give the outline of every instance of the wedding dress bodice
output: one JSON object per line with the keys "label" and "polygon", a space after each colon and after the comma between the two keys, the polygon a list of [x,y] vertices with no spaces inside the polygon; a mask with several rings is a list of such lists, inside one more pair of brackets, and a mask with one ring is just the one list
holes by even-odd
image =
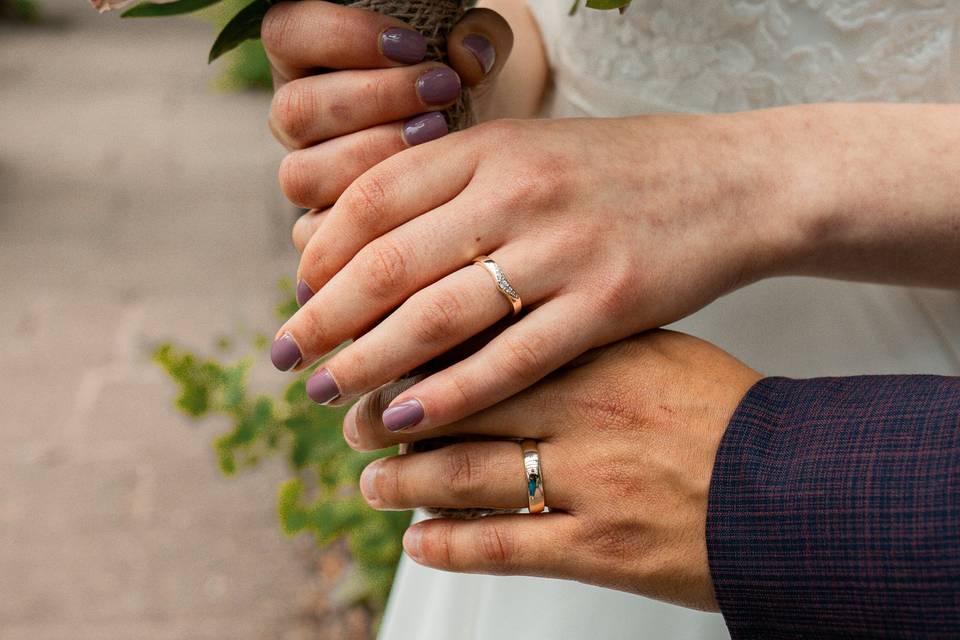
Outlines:
{"label": "wedding dress bodice", "polygon": [[960,0],[635,0],[624,14],[582,9],[569,17],[560,0],[530,0],[546,42],[560,98],[585,115],[629,115],[653,111],[711,112],[736,111],[789,104],[828,101],[957,101],[960,82]]}

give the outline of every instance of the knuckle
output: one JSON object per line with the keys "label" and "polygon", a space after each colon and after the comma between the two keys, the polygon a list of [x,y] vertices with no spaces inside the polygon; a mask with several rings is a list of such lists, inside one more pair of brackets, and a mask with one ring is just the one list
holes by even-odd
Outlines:
{"label": "knuckle", "polygon": [[516,210],[527,211],[534,209],[553,209],[568,200],[566,183],[563,177],[567,169],[556,165],[556,161],[529,158],[524,160],[524,166],[513,174],[508,188],[502,191],[501,206],[510,211]]}
{"label": "knuckle", "polygon": [[278,4],[269,9],[263,19],[261,29],[261,38],[265,49],[274,54],[282,53],[286,49],[290,47],[292,42],[296,42],[301,37],[302,21],[295,18],[293,7],[285,4]]}
{"label": "knuckle", "polygon": [[453,551],[453,523],[438,523],[421,539],[421,552],[431,565],[447,568],[456,568],[455,561],[456,557]]}
{"label": "knuckle", "polygon": [[370,173],[355,181],[342,196],[341,201],[350,213],[354,225],[365,230],[378,229],[387,215],[388,191],[387,185],[388,177],[377,173]]}
{"label": "knuckle", "polygon": [[312,360],[315,354],[324,354],[335,345],[330,345],[330,335],[329,328],[325,325],[323,320],[315,310],[308,306],[301,309],[295,318],[298,325],[296,332],[300,337],[300,345],[303,349],[304,360]]}
{"label": "knuckle", "polygon": [[592,477],[590,483],[598,491],[618,500],[625,500],[635,504],[638,500],[644,503],[649,501],[648,480],[636,472],[636,467],[627,460],[608,459],[591,470]]}
{"label": "knuckle", "polygon": [[388,114],[395,110],[397,101],[396,89],[387,79],[383,74],[376,74],[369,79],[364,93],[366,94],[370,104],[377,114]]}
{"label": "knuckle", "polygon": [[343,372],[339,381],[344,392],[348,397],[369,391],[378,383],[379,368],[374,355],[362,345],[355,342],[338,353],[336,365],[331,364],[327,366],[336,366],[337,370]]}
{"label": "knuckle", "polygon": [[497,566],[502,570],[506,570],[513,565],[513,561],[516,556],[516,539],[504,529],[494,522],[482,522],[479,528],[478,535],[478,548],[482,559],[486,564]]}
{"label": "knuckle", "polygon": [[282,191],[289,201],[296,205],[306,207],[321,203],[311,202],[316,199],[314,195],[316,191],[315,185],[304,158],[301,153],[293,152],[284,157],[281,163],[278,176]]}
{"label": "knuckle", "polygon": [[300,277],[307,280],[311,285],[320,283],[325,279],[328,274],[329,249],[320,245],[321,243],[308,241],[301,255],[300,272]]}
{"label": "knuckle", "polygon": [[470,407],[474,396],[473,390],[473,386],[468,378],[461,373],[452,371],[447,374],[449,377],[449,390],[453,395],[451,401],[454,406],[465,407]]}
{"label": "knuckle", "polygon": [[482,488],[482,477],[484,473],[484,464],[474,448],[470,446],[448,446],[442,461],[442,476],[446,482],[447,488],[453,497],[457,499],[468,499],[476,496]]}
{"label": "knuckle", "polygon": [[538,379],[545,373],[546,361],[544,355],[549,352],[550,346],[549,341],[541,334],[532,334],[522,338],[516,336],[502,335],[504,356],[498,359],[498,366],[502,368],[502,373],[510,379],[526,382]]}
{"label": "knuckle", "polygon": [[382,298],[394,295],[397,291],[402,289],[407,280],[408,267],[406,253],[394,240],[382,238],[364,248],[361,262],[366,290],[373,298]]}
{"label": "knuckle", "polygon": [[353,150],[353,154],[356,164],[351,173],[357,175],[350,175],[350,181],[354,179],[363,171],[377,164],[390,155],[390,150],[388,149],[383,136],[380,131],[368,130],[357,135],[355,148]]}
{"label": "knuckle", "polygon": [[595,284],[594,291],[594,303],[600,311],[607,315],[621,316],[626,308],[630,308],[635,297],[635,293],[639,288],[636,274],[644,272],[639,265],[634,264],[632,260],[626,259],[617,264],[612,264]]}
{"label": "knuckle", "polygon": [[647,417],[638,405],[635,395],[625,393],[624,389],[619,389],[614,380],[598,380],[603,385],[603,393],[594,393],[590,391],[583,393],[576,404],[576,411],[591,424],[600,429],[615,431],[635,432],[643,423]]}
{"label": "knuckle", "polygon": [[463,302],[451,291],[441,291],[422,302],[418,310],[419,318],[414,325],[415,336],[423,343],[431,344],[447,340],[451,337],[454,328],[460,325],[464,314]]}
{"label": "knuckle", "polygon": [[310,141],[311,132],[317,124],[321,109],[319,94],[315,91],[302,80],[294,80],[283,85],[274,95],[271,107],[271,115],[274,122],[280,130],[290,141],[299,146],[306,146]]}

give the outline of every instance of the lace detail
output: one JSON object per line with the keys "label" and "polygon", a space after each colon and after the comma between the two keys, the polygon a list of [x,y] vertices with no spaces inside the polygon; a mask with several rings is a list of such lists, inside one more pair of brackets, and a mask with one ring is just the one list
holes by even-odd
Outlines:
{"label": "lace detail", "polygon": [[960,76],[957,34],[959,0],[668,0],[635,0],[625,14],[582,10],[570,18],[557,0],[529,0],[544,30],[559,92],[585,112],[595,115],[622,115],[654,110],[709,112],[734,111],[796,103],[824,101],[956,101]]}

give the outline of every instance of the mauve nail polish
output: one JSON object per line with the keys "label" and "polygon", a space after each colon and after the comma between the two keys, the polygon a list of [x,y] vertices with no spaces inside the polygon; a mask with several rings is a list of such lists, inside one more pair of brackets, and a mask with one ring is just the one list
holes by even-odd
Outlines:
{"label": "mauve nail polish", "polygon": [[325,367],[317,371],[306,383],[306,391],[308,396],[315,402],[319,404],[326,404],[334,400],[340,396],[340,391],[338,386],[332,375]]}
{"label": "mauve nail polish", "polygon": [[286,333],[278,339],[275,340],[271,348],[271,359],[274,366],[281,371],[287,371],[293,368],[301,361],[302,357],[301,351],[291,335]]}
{"label": "mauve nail polish", "polygon": [[303,306],[314,294],[314,292],[305,281],[301,280],[298,283],[296,290],[296,300],[299,306]]}
{"label": "mauve nail polish", "polygon": [[380,35],[380,47],[383,54],[392,60],[407,64],[414,64],[420,62],[425,57],[427,50],[427,40],[423,35],[414,30],[394,27],[386,30]]}
{"label": "mauve nail polish", "polygon": [[398,404],[387,409],[382,415],[382,422],[387,429],[393,432],[411,427],[419,423],[424,418],[424,409],[418,400],[412,399]]}
{"label": "mauve nail polish", "polygon": [[446,120],[443,114],[439,112],[433,112],[421,115],[409,120],[404,124],[403,131],[403,136],[408,145],[413,146],[434,140],[447,134],[449,130]]}
{"label": "mauve nail polish", "polygon": [[484,36],[477,34],[470,34],[463,39],[462,44],[468,50],[475,56],[482,68],[485,74],[490,72],[496,61],[496,52],[491,42]]}
{"label": "mauve nail polish", "polygon": [[421,100],[427,105],[441,105],[451,102],[456,99],[460,92],[461,84],[458,74],[448,67],[438,67],[425,72],[417,79],[416,90]]}

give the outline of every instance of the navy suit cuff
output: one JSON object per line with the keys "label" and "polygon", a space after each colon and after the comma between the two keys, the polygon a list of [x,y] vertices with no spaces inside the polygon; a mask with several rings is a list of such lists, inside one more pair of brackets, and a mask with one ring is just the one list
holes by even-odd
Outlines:
{"label": "navy suit cuff", "polygon": [[931,376],[866,376],[807,380],[769,378],[759,381],[742,400],[719,447],[711,484],[706,531],[711,572],[718,601],[733,638],[858,637],[960,637],[960,379]]}

